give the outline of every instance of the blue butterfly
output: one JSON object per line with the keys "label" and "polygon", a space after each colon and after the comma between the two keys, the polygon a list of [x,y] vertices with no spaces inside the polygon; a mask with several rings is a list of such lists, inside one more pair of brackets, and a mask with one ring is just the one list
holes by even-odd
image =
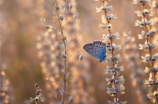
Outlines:
{"label": "blue butterfly", "polygon": [[100,62],[104,61],[106,58],[106,43],[104,43],[100,41],[94,41],[93,43],[89,43],[84,45],[83,47],[85,51],[86,51],[91,55],[96,58],[100,60]]}

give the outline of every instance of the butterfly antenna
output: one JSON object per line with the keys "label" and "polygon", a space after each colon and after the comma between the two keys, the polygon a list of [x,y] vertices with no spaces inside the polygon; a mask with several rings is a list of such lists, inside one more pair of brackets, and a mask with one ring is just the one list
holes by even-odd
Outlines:
{"label": "butterfly antenna", "polygon": [[94,66],[94,70],[95,69],[100,61],[98,61],[94,64],[93,68]]}

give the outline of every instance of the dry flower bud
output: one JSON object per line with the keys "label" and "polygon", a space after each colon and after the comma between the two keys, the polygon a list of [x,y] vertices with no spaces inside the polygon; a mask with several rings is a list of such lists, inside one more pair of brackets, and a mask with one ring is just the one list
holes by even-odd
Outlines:
{"label": "dry flower bud", "polygon": [[156,97],[158,97],[158,92],[156,91],[154,91],[153,95]]}
{"label": "dry flower bud", "polygon": [[133,0],[133,4],[147,4],[151,2],[151,0]]}
{"label": "dry flower bud", "polygon": [[60,9],[59,6],[54,7],[57,9],[55,10],[59,10]]}
{"label": "dry flower bud", "polygon": [[104,25],[99,24],[101,25],[99,27],[104,29],[108,27]]}
{"label": "dry flower bud", "polygon": [[152,37],[157,33],[153,30],[150,30],[146,35],[146,37]]}
{"label": "dry flower bud", "polygon": [[118,93],[123,94],[126,92],[122,92],[126,89],[125,88],[123,85],[118,88]]}
{"label": "dry flower bud", "polygon": [[114,69],[118,71],[123,71],[123,66],[117,67],[117,64],[116,66],[115,64]]}
{"label": "dry flower bud", "polygon": [[35,87],[38,88],[39,88],[38,84],[36,82]]}
{"label": "dry flower bud", "polygon": [[52,28],[48,25],[45,26],[47,30],[48,29]]}
{"label": "dry flower bud", "polygon": [[108,52],[112,52],[113,48],[114,47],[109,46],[111,47],[107,47],[106,50]]}
{"label": "dry flower bud", "polygon": [[117,33],[116,33],[112,35],[112,39],[121,39],[119,37],[121,36]]}
{"label": "dry flower bud", "polygon": [[83,60],[83,56],[81,54],[79,57],[79,61]]}
{"label": "dry flower bud", "polygon": [[148,46],[152,49],[156,49],[157,48],[157,44],[156,43],[154,44],[155,43],[151,44]]}
{"label": "dry flower bud", "polygon": [[154,72],[158,72],[158,67],[156,66],[154,66]]}
{"label": "dry flower bud", "polygon": [[124,84],[125,79],[123,78],[125,77],[122,76],[118,77],[115,81],[115,83]]}
{"label": "dry flower bud", "polygon": [[151,59],[152,62],[155,62],[158,58],[158,54],[157,53],[153,55]]}
{"label": "dry flower bud", "polygon": [[66,56],[67,55],[63,54],[63,58],[66,58]]}
{"label": "dry flower bud", "polygon": [[74,101],[74,99],[71,95],[71,97],[69,97],[68,102],[70,103]]}
{"label": "dry flower bud", "polygon": [[145,73],[149,73],[152,72],[152,69],[147,67],[145,69]]}
{"label": "dry flower bud", "polygon": [[105,71],[105,74],[111,73],[109,74],[114,75],[115,71],[116,70],[111,67],[108,67],[107,65],[107,69],[103,71]]}
{"label": "dry flower bud", "polygon": [[58,17],[61,18],[59,19],[63,21],[64,17],[62,16]]}
{"label": "dry flower bud", "polygon": [[156,6],[156,1],[154,0],[152,1],[152,5],[151,5],[154,9]]}
{"label": "dry flower bud", "polygon": [[69,4],[69,9],[72,9],[73,5],[71,4]]}
{"label": "dry flower bud", "polygon": [[121,60],[120,54],[117,55],[113,57],[113,61],[116,61],[117,62]]}
{"label": "dry flower bud", "polygon": [[106,17],[105,15],[102,15],[102,23],[104,23],[104,25],[107,21],[108,20],[109,21],[116,18],[116,15],[110,14]]}
{"label": "dry flower bud", "polygon": [[39,98],[37,96],[35,99],[35,102],[39,102]]}
{"label": "dry flower bud", "polygon": [[107,27],[109,27],[107,28],[111,30],[112,29],[112,25],[110,23]]}
{"label": "dry flower bud", "polygon": [[146,24],[147,25],[151,26],[151,25],[155,24],[153,22],[153,20],[149,20],[151,21],[147,21]]}
{"label": "dry flower bud", "polygon": [[101,8],[96,8],[97,11],[95,12],[100,12],[106,9],[105,8],[104,6],[99,7]]}
{"label": "dry flower bud", "polygon": [[143,38],[146,34],[145,30],[144,32],[143,30],[141,34],[138,34],[138,39],[143,39]]}
{"label": "dry flower bud", "polygon": [[36,97],[35,98],[31,98],[30,96],[30,102],[34,102],[32,101],[36,102],[40,102],[38,101],[43,102],[44,100],[44,99],[41,94],[42,89],[39,89],[39,87],[36,82],[35,86],[36,88]]}
{"label": "dry flower bud", "polygon": [[153,24],[153,20],[149,21],[145,20],[145,23],[143,19],[142,21],[137,20],[135,23],[135,26],[139,26],[142,27],[146,25],[151,26]]}
{"label": "dry flower bud", "polygon": [[106,9],[106,11],[111,11],[112,10],[112,6],[107,6]]}
{"label": "dry flower bud", "polygon": [[109,13],[108,17],[106,17],[109,21],[116,18],[116,15],[110,14]]}
{"label": "dry flower bud", "polygon": [[143,21],[136,20],[138,21],[135,22],[135,26],[140,26],[141,27],[145,26],[145,22]]}
{"label": "dry flower bud", "polygon": [[152,10],[149,10],[145,9],[143,13],[144,15],[148,15],[152,13]]}
{"label": "dry flower bud", "polygon": [[103,38],[102,36],[103,40],[103,42],[107,42],[110,38],[110,35],[108,33],[107,35],[103,34]]}
{"label": "dry flower bud", "polygon": [[105,60],[106,63],[110,62],[112,60],[112,56],[111,56]]}
{"label": "dry flower bud", "polygon": [[135,11],[135,13],[136,13],[138,17],[142,17],[147,15],[152,16],[153,13],[152,10],[148,10],[146,8],[143,12],[139,11]]}
{"label": "dry flower bud", "polygon": [[107,88],[107,93],[111,96],[115,96],[116,94],[116,89],[114,88]]}
{"label": "dry flower bud", "polygon": [[142,59],[142,62],[147,63],[151,60],[150,57],[149,53],[148,55],[147,53],[144,58],[144,56],[142,56],[143,61]]}
{"label": "dry flower bud", "polygon": [[66,40],[66,36],[63,35],[63,40]]}
{"label": "dry flower bud", "polygon": [[108,85],[114,82],[115,79],[112,75],[112,78],[108,78],[104,79],[108,82],[107,86]]}
{"label": "dry flower bud", "polygon": [[116,51],[121,50],[121,45],[117,45],[113,44],[112,46],[115,52]]}
{"label": "dry flower bud", "polygon": [[140,11],[135,11],[135,13],[136,13],[138,17],[142,17],[142,14],[144,14]]}
{"label": "dry flower bud", "polygon": [[150,85],[150,86],[154,85],[154,80],[152,79],[148,79],[150,80],[145,80],[145,84]]}
{"label": "dry flower bud", "polygon": [[148,47],[150,46],[146,45],[139,44],[139,49],[142,50],[146,51],[150,48]]}
{"label": "dry flower bud", "polygon": [[108,7],[102,6],[100,8],[96,8],[97,11],[95,12],[107,11],[111,11],[112,10],[112,6],[106,6]]}

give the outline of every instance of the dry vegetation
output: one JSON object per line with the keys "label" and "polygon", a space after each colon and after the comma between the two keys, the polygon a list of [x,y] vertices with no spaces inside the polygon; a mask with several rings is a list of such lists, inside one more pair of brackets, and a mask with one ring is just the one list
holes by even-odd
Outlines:
{"label": "dry vegetation", "polygon": [[[158,42],[158,1],[156,0],[0,0],[0,81],[0,104],[126,104],[158,104],[158,78],[157,74],[158,70],[158,50],[157,46]],[[83,49],[83,46],[88,43],[93,43],[92,50],[88,50],[89,54]],[[101,54],[105,52],[105,56]]]}

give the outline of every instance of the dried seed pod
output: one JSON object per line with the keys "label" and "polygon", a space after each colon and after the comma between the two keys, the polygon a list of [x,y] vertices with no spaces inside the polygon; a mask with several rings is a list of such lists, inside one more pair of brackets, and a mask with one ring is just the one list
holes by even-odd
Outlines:
{"label": "dried seed pod", "polygon": [[59,19],[63,21],[64,17],[62,16],[58,17],[61,18]]}
{"label": "dried seed pod", "polygon": [[51,27],[48,25],[45,26],[46,29],[50,29]]}
{"label": "dried seed pod", "polygon": [[66,56],[67,55],[63,54],[63,58],[66,58]]}
{"label": "dried seed pod", "polygon": [[71,4],[69,4],[69,9],[72,9],[73,5]]}
{"label": "dried seed pod", "polygon": [[55,7],[57,11],[60,9],[59,6],[57,6]]}
{"label": "dried seed pod", "polygon": [[66,36],[63,35],[63,40],[66,40]]}
{"label": "dried seed pod", "polygon": [[71,95],[71,97],[69,97],[68,102],[70,103],[74,101],[74,99]]}
{"label": "dried seed pod", "polygon": [[81,54],[79,57],[79,61],[83,60],[83,56]]}

